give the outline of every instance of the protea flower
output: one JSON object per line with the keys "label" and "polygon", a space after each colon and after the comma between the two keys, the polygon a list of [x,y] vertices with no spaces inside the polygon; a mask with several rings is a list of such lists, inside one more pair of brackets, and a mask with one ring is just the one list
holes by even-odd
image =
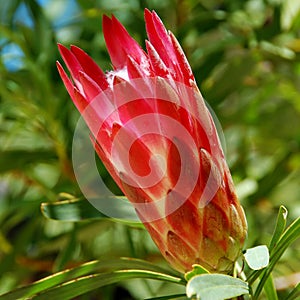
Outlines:
{"label": "protea flower", "polygon": [[233,264],[239,255],[246,235],[247,227],[243,210],[238,201],[213,120],[204,102],[184,53],[173,34],[167,31],[156,13],[145,9],[146,28],[149,39],[146,43],[146,53],[115,17],[103,16],[103,32],[114,70],[104,73],[100,68],[84,51],[72,45],[70,50],[59,44],[60,52],[71,74],[72,81],[58,62],[57,64],[60,75],[73,101],[89,126],[96,151],[114,179],[135,208],[138,215],[166,260],[176,269],[182,272],[190,271],[193,264],[198,263],[212,272],[232,273]]}

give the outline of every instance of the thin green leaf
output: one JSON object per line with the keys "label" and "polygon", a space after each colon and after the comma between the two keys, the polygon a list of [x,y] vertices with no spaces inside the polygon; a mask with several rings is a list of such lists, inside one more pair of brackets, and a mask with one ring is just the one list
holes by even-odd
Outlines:
{"label": "thin green leaf", "polygon": [[0,32],[1,36],[5,37],[10,41],[18,45],[22,50],[26,56],[29,56],[28,50],[25,43],[24,42],[21,35],[17,32],[14,30],[10,30],[10,28],[1,24],[0,27]]}
{"label": "thin green leaf", "polygon": [[268,300],[278,300],[278,298],[275,286],[273,281],[273,277],[271,274],[267,279],[265,284],[264,286],[264,290]]}
{"label": "thin green leaf", "polygon": [[[286,227],[286,221],[288,212],[286,208],[284,206],[280,206],[274,231],[269,247],[269,251],[272,253],[273,248],[275,247],[278,241],[282,235]],[[256,271],[250,274],[250,275],[248,278],[248,282],[251,284],[259,277],[262,271],[261,269],[260,271]]]}
{"label": "thin green leaf", "polygon": [[167,270],[158,266],[142,260],[129,258],[122,258],[118,259],[105,261],[94,261],[83,264],[81,266],[59,272],[47,277],[33,283],[2,295],[0,295],[0,300],[13,300],[22,298],[22,299],[30,297],[42,291],[62,284],[68,281],[73,280],[82,276],[105,270],[111,270],[111,271],[123,269],[141,269],[150,271],[159,272],[163,274],[175,277],[182,280],[183,279],[179,278],[175,272]]}
{"label": "thin green leaf", "polygon": [[177,299],[177,300],[182,299],[187,299],[186,294],[176,294],[174,295],[170,295],[158,297],[152,298],[148,298],[144,300],[162,300]]}
{"label": "thin green leaf", "polygon": [[65,266],[68,261],[72,256],[74,252],[74,249],[76,249],[76,233],[77,235],[76,223],[75,226],[73,230],[72,230],[70,234],[68,243],[67,244],[64,248],[59,254],[54,264],[54,271],[59,271],[63,270]]}
{"label": "thin green leaf", "polygon": [[0,154],[0,173],[2,173],[14,170],[20,170],[24,169],[24,167],[35,162],[46,162],[48,163],[49,161],[57,159],[56,155],[53,152],[49,151],[39,150],[35,151],[17,150],[9,150],[5,151],[1,151]]}
{"label": "thin green leaf", "polygon": [[185,279],[188,281],[192,279],[192,277],[197,276],[195,275],[207,274],[210,272],[201,266],[202,265],[195,264],[191,267],[193,267],[193,270],[186,273],[185,274]]}
{"label": "thin green leaf", "polygon": [[279,240],[276,246],[275,246],[270,258],[270,262],[267,268],[265,268],[262,272],[262,273],[261,279],[255,291],[254,295],[254,299],[258,299],[258,297],[260,294],[263,288],[265,283],[272,271],[274,267],[285,251],[290,245],[293,242],[298,238],[300,237],[300,217],[294,221],[285,231],[284,233]]}
{"label": "thin green leaf", "polygon": [[157,280],[164,281],[177,284],[183,284],[184,282],[182,279],[161,273],[151,271],[143,270],[121,270],[108,273],[93,274],[75,279],[53,288],[45,291],[39,295],[35,295],[33,298],[37,300],[60,299],[68,300],[104,286],[119,282],[125,280],[139,278],[152,279]]}
{"label": "thin green leaf", "polygon": [[285,59],[290,59],[290,60],[294,59],[296,55],[295,52],[290,49],[286,47],[278,46],[272,43],[266,41],[262,41],[260,44],[261,49],[267,52],[276,56],[278,56]]}
{"label": "thin green leaf", "polygon": [[286,0],[282,2],[282,8],[281,21],[281,25],[284,30],[289,30],[292,26],[295,21],[299,15],[300,11],[300,2],[298,1],[290,0]]}
{"label": "thin green leaf", "polygon": [[[70,200],[65,200],[52,203],[42,203],[41,210],[44,216],[48,218],[63,221],[70,221],[74,222],[86,220],[91,219],[103,219],[125,223],[132,226],[143,228],[142,222],[137,221],[122,219],[117,219],[111,218],[102,213],[93,206],[88,200],[84,199],[72,199]],[[124,196],[120,198],[125,198]]]}
{"label": "thin green leaf", "polygon": [[231,298],[239,296],[245,294],[249,294],[248,284],[240,279],[231,276],[220,274],[204,274],[193,277],[188,283],[186,289],[187,296],[191,297],[196,294],[197,299],[206,300],[212,300],[210,299],[218,300],[222,300]]}
{"label": "thin green leaf", "polygon": [[286,222],[288,213],[287,209],[283,206],[280,206],[277,218],[275,229],[270,243],[269,248],[270,252],[272,252],[272,250],[275,246],[280,238],[284,231],[286,226]]}
{"label": "thin green leaf", "polygon": [[267,246],[263,245],[262,245],[247,249],[244,255],[246,261],[250,268],[254,270],[259,270],[265,268],[269,263],[269,252]]}
{"label": "thin green leaf", "polygon": [[100,212],[85,199],[74,199],[70,200],[65,200],[57,202],[51,203],[41,203],[41,210],[44,216],[50,219],[58,220],[63,221],[70,221],[74,222],[89,219],[107,219],[108,217]]}
{"label": "thin green leaf", "polygon": [[300,284],[299,282],[296,286],[289,294],[284,300],[296,300],[300,298]]}

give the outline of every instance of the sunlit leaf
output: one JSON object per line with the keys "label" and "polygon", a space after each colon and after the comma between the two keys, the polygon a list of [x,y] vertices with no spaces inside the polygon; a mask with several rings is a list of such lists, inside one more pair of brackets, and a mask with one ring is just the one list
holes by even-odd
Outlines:
{"label": "sunlit leaf", "polygon": [[205,268],[200,265],[196,264],[195,264],[191,267],[193,267],[193,270],[186,273],[185,274],[185,279],[188,281],[193,277],[197,275],[205,274],[209,273]]}
{"label": "sunlit leaf", "polygon": [[151,271],[141,270],[122,270],[108,273],[93,274],[75,279],[53,288],[45,291],[39,294],[33,298],[41,300],[55,299],[59,298],[64,300],[71,299],[78,296],[86,293],[100,288],[104,286],[119,282],[123,280],[141,278],[158,280],[178,284],[182,284],[181,279],[164,274]]}
{"label": "sunlit leaf", "polygon": [[298,1],[290,0],[286,0],[282,2],[282,8],[281,21],[281,25],[284,30],[287,30],[291,28],[296,18],[299,17],[300,11],[300,2]]}
{"label": "sunlit leaf", "polygon": [[[68,287],[63,289],[69,295],[73,292],[69,290],[69,286],[73,287],[78,278],[82,278],[82,282],[88,286],[91,287],[89,280],[88,279],[89,277],[98,279],[93,279],[92,286],[95,287],[95,280],[97,284],[107,276],[110,278],[106,283],[111,282],[115,282],[120,279],[126,279],[126,271],[122,271],[118,277],[118,273],[114,273],[115,270],[120,270],[125,269],[131,274],[127,278],[135,278],[146,276],[164,279],[171,282],[182,284],[184,284],[185,281],[179,277],[173,272],[168,271],[158,266],[142,260],[127,258],[120,258],[120,259],[101,261],[94,261],[86,263],[78,267],[59,272],[28,285],[17,289],[11,292],[1,295],[0,296],[0,300],[15,300],[15,299],[31,297],[43,291],[57,287],[58,288],[65,283]],[[94,272],[104,271],[108,270],[112,271],[110,276],[106,273],[96,273]],[[50,292],[55,294],[57,290],[56,288],[54,292]],[[63,300],[68,298],[59,298]],[[74,293],[72,297],[76,297]],[[135,271],[130,273],[131,270]],[[136,270],[142,270],[139,272]]]}
{"label": "sunlit leaf", "polygon": [[146,300],[168,300],[175,299],[173,300],[187,299],[186,296],[186,294],[176,294],[174,295],[170,295],[158,297],[148,298],[144,299]]}
{"label": "sunlit leaf", "polygon": [[248,294],[249,292],[247,283],[237,278],[232,277],[227,275],[219,274],[204,274],[193,277],[188,283],[186,290],[187,296],[191,297],[196,294],[197,299],[206,300],[222,300],[231,298],[239,296],[244,294]]}
{"label": "sunlit leaf", "polygon": [[289,59],[291,60],[295,58],[296,56],[295,52],[290,49],[286,47],[281,47],[273,44],[269,42],[263,41],[260,45],[263,50],[269,53],[274,55],[279,56],[285,59]]}
{"label": "sunlit leaf", "polygon": [[266,267],[269,263],[269,252],[267,246],[263,245],[261,245],[256,247],[247,249],[245,253],[244,254],[245,259],[250,268],[254,270],[259,270]]}

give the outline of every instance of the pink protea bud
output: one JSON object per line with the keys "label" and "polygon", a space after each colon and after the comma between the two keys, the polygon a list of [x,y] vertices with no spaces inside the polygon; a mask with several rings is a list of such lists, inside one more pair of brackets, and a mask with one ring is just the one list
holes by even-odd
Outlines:
{"label": "pink protea bud", "polygon": [[95,150],[116,182],[133,205],[138,215],[166,260],[176,269],[182,272],[190,271],[193,264],[198,263],[212,272],[231,273],[235,262],[239,255],[245,239],[247,228],[244,212],[238,201],[228,167],[226,163],[214,123],[210,114],[197,87],[192,71],[180,46],[173,34],[167,31],[156,13],[145,9],[146,28],[149,39],[146,43],[147,53],[142,49],[115,17],[103,16],[103,32],[114,70],[106,73],[82,50],[72,45],[70,50],[59,44],[59,50],[71,74],[72,81],[58,62],[57,64],[60,75],[71,97],[90,129]]}

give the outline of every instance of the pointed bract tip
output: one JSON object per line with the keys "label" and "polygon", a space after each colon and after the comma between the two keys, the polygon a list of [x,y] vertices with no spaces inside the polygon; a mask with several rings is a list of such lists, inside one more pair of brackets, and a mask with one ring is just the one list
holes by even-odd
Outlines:
{"label": "pointed bract tip", "polygon": [[61,54],[68,51],[70,50],[62,44],[61,43],[57,43],[57,48],[58,46],[59,51]]}
{"label": "pointed bract tip", "polygon": [[65,62],[67,63],[68,58],[71,56],[72,56],[72,54],[70,50],[65,46],[61,44],[58,44],[58,47],[60,54]]}
{"label": "pointed bract tip", "polygon": [[62,67],[59,61],[57,60],[56,59],[56,64],[57,68]]}
{"label": "pointed bract tip", "polygon": [[150,15],[151,13],[151,11],[147,8],[145,8],[144,11],[144,15]]}
{"label": "pointed bract tip", "polygon": [[103,15],[102,20],[102,26],[103,32],[107,29],[111,27],[112,21],[110,17],[106,15]]}
{"label": "pointed bract tip", "polygon": [[151,20],[152,22],[152,12],[148,9],[146,8],[144,11],[144,18],[146,22],[146,24]]}
{"label": "pointed bract tip", "polygon": [[61,77],[63,77],[63,74],[66,74],[63,67],[59,61],[57,60],[56,62],[56,66]]}
{"label": "pointed bract tip", "polygon": [[82,49],[75,45],[71,44],[70,46],[70,50],[73,51],[77,51],[84,52]]}

